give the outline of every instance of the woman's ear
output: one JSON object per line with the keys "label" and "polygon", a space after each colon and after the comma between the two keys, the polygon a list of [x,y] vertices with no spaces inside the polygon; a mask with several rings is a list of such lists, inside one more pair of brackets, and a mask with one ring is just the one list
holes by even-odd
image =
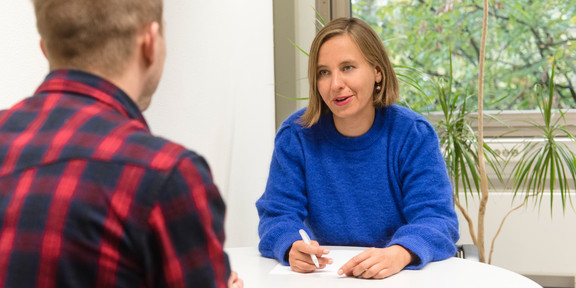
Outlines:
{"label": "woman's ear", "polygon": [[378,83],[382,82],[383,76],[382,78],[382,73],[380,67],[375,67],[376,77],[376,83]]}

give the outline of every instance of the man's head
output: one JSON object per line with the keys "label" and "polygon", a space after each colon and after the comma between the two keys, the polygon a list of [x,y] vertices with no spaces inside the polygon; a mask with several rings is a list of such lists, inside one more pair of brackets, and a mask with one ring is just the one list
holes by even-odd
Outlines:
{"label": "man's head", "polygon": [[[43,41],[44,51],[50,63],[50,69],[74,69],[92,71],[97,71],[104,75],[112,77],[118,76],[123,73],[126,65],[133,54],[138,33],[154,22],[163,24],[163,0],[33,0],[37,19],[37,27]],[[161,27],[159,33],[163,33]]]}

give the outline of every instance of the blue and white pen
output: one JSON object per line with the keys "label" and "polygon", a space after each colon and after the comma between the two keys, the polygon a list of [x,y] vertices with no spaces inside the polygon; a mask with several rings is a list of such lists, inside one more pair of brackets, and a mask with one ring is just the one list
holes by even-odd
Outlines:
{"label": "blue and white pen", "polygon": [[[301,236],[303,241],[307,244],[310,245],[311,243],[310,237],[308,235],[303,229],[300,229],[299,232]],[[317,268],[320,268],[318,260],[316,255],[314,254],[310,254],[312,260]]]}

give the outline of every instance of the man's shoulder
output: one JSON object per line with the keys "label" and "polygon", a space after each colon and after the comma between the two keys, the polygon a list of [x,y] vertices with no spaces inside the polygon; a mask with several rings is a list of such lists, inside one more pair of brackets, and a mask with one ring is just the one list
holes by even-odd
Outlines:
{"label": "man's shoulder", "polygon": [[136,165],[148,166],[150,168],[156,170],[169,170],[173,168],[184,158],[194,158],[199,157],[196,153],[186,148],[180,144],[158,136],[152,135],[148,130],[135,130],[125,137],[119,148],[111,159],[111,161],[118,161],[130,163]]}

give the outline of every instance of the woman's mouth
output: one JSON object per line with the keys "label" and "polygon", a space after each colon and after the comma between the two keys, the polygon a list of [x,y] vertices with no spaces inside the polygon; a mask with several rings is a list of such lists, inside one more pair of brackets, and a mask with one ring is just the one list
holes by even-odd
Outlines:
{"label": "woman's mouth", "polygon": [[346,104],[351,100],[352,96],[345,96],[341,97],[336,97],[333,101],[336,105],[341,106]]}

